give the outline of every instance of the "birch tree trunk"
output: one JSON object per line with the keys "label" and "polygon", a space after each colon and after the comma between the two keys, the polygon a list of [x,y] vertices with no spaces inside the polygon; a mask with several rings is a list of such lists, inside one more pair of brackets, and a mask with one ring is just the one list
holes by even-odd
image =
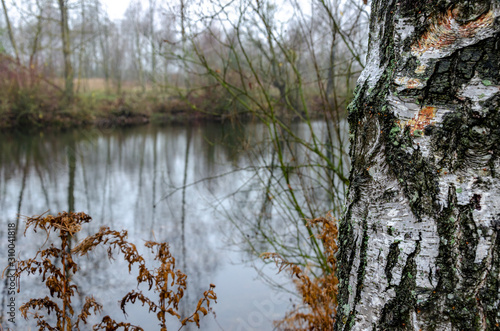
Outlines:
{"label": "birch tree trunk", "polygon": [[500,325],[500,146],[500,0],[373,0],[371,13],[369,51],[366,68],[358,81],[355,98],[349,109],[352,167],[346,212],[340,225],[339,280],[339,303],[335,330],[500,330]]}

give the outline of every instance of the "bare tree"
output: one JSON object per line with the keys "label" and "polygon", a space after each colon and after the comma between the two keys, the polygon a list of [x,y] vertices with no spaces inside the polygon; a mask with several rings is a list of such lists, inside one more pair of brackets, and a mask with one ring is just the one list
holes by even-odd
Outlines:
{"label": "bare tree", "polygon": [[14,51],[17,63],[18,64],[20,64],[19,52],[17,46],[16,41],[14,37],[12,28],[9,17],[7,8],[5,2],[5,0],[2,0],[2,5],[5,19],[7,27],[9,38],[10,41]]}
{"label": "bare tree", "polygon": [[145,80],[145,75],[143,61],[143,43],[141,22],[140,18],[142,13],[142,9],[141,2],[137,1],[131,1],[125,13],[124,23],[125,21],[127,23],[123,26],[126,28],[127,34],[132,39],[130,51],[132,53],[130,57],[131,59],[133,71],[137,74],[133,75],[137,78],[142,91],[145,92],[146,83]]}
{"label": "bare tree", "polygon": [[72,53],[71,46],[70,32],[69,28],[68,17],[68,7],[67,0],[58,0],[58,2],[60,13],[60,23],[61,36],[63,47],[64,68],[65,88],[65,97],[67,101],[72,101],[74,92],[73,82],[74,74],[71,58]]}

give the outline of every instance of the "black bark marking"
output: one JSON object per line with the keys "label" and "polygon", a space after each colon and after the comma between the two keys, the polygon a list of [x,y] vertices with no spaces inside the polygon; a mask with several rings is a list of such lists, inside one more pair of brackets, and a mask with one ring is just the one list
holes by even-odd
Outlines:
{"label": "black bark marking", "polygon": [[357,281],[356,292],[353,305],[351,308],[351,312],[346,323],[350,330],[354,322],[354,319],[356,315],[356,307],[361,299],[361,295],[364,284],[363,284],[366,271],[367,259],[367,251],[369,239],[368,232],[368,226],[367,217],[364,217],[362,226],[363,230],[363,235],[360,250],[360,265],[357,272]]}
{"label": "black bark marking", "polygon": [[383,34],[380,36],[380,40],[386,41],[385,42],[380,43],[379,53],[380,51],[380,66],[382,67],[394,58],[394,51],[393,47],[394,43],[394,26],[393,19],[396,5],[394,1],[388,1],[386,9],[381,12],[385,14],[385,16],[383,19],[384,24],[381,29]]}
{"label": "black bark marking", "polygon": [[480,210],[481,210],[481,195],[477,194],[474,194],[471,199],[470,202],[471,205],[473,209]]}
{"label": "black bark marking", "polygon": [[389,248],[389,252],[387,258],[387,263],[385,269],[385,273],[387,278],[388,284],[388,285],[387,289],[391,288],[392,274],[392,269],[396,266],[400,253],[399,247],[400,241],[396,241],[391,244]]}
{"label": "black bark marking", "polygon": [[490,0],[475,0],[473,1],[468,1],[456,4],[456,7],[458,11],[457,21],[463,24],[478,19],[482,15],[487,12],[490,8]]}
{"label": "black bark marking", "polygon": [[416,284],[417,266],[415,260],[420,251],[422,237],[420,232],[419,234],[419,239],[415,241],[415,248],[413,252],[408,255],[405,266],[403,269],[400,283],[395,287],[396,296],[385,305],[382,311],[382,314],[378,324],[378,329],[383,330],[413,330],[411,323],[411,315],[417,302],[416,295]]}
{"label": "black bark marking", "polygon": [[[358,238],[354,238],[353,228],[351,223],[349,221],[341,220],[339,224],[339,235],[340,249],[337,257],[337,261],[339,285],[339,289],[337,297],[337,302],[339,302],[339,307],[337,311],[336,321],[342,321],[334,324],[334,330],[342,330],[347,320],[347,318],[343,303],[349,303],[349,286],[350,288],[349,277],[352,269],[356,254],[357,242]],[[360,193],[351,183],[350,190],[355,190],[355,196],[353,200],[358,201]],[[353,204],[351,204],[346,214],[345,219],[350,220],[351,218]],[[349,182],[352,183],[352,174]]]}
{"label": "black bark marking", "polygon": [[479,303],[483,308],[485,312],[487,326],[487,330],[500,330],[500,236],[498,231],[495,233],[496,239],[494,243],[494,248],[492,256],[492,263],[491,267],[488,271],[485,284],[481,289],[477,297]]}

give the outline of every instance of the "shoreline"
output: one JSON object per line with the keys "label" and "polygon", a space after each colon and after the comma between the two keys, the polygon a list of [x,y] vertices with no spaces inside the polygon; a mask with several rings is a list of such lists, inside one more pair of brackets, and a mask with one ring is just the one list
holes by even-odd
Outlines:
{"label": "shoreline", "polygon": [[[72,104],[65,107],[43,107],[43,103],[39,105],[34,105],[34,110],[21,112],[15,109],[0,112],[0,130],[4,132],[15,131],[26,133],[44,131],[63,131],[76,128],[102,128],[125,127],[152,124],[164,125],[169,124],[181,124],[207,122],[216,123],[223,123],[235,121],[245,121],[260,117],[249,111],[243,111],[235,109],[219,110],[215,113],[204,110],[207,105],[196,106],[188,102],[181,103],[177,100],[169,104],[148,100],[146,96],[142,96],[138,99],[131,98],[126,101],[123,97],[112,100],[100,101],[89,106],[86,99],[75,100]],[[305,118],[296,114],[290,114],[285,111],[277,111],[279,119],[287,121],[299,121]],[[324,110],[317,109],[312,111],[311,120],[325,118]]]}

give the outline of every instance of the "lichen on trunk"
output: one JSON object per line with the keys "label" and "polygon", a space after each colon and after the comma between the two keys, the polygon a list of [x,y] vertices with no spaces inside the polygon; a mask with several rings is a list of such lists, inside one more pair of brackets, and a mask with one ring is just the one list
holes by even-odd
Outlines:
{"label": "lichen on trunk", "polygon": [[372,4],[369,49],[366,68],[359,79],[355,97],[349,109],[352,166],[346,210],[340,226],[338,265],[339,279],[339,306],[335,330],[491,330],[500,328],[500,181],[498,177],[500,168],[500,3],[496,0],[467,1],[439,0],[374,0]]}

